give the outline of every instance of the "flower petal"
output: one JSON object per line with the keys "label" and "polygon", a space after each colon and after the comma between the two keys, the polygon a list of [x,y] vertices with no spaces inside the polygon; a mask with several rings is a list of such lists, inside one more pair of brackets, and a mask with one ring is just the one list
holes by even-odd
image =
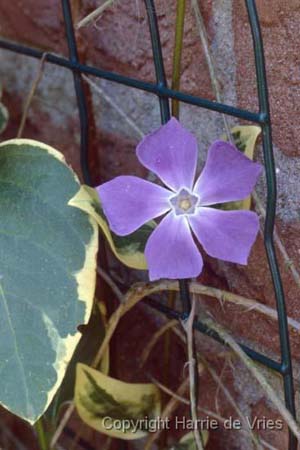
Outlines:
{"label": "flower petal", "polygon": [[119,235],[123,236],[133,232],[148,221],[165,213],[171,208],[168,199],[173,193],[166,189],[155,184],[134,176],[119,176],[110,181],[98,186],[97,189],[103,209],[112,231]]}
{"label": "flower petal", "polygon": [[203,266],[203,261],[200,253],[193,239],[191,231],[186,218],[183,216],[176,216],[170,212],[160,223],[150,236],[146,245],[145,251],[145,255],[149,270],[149,277],[151,281],[162,278],[177,279],[197,277],[200,274]]}
{"label": "flower petal", "polygon": [[245,156],[232,145],[226,142],[220,141],[215,141],[209,149],[205,166],[196,183],[194,190],[200,197],[200,205],[205,206],[225,202],[241,200],[247,197],[251,192],[262,169],[261,165],[252,161]]}
{"label": "flower petal", "polygon": [[247,264],[247,260],[252,246],[256,238],[259,228],[259,221],[258,217],[254,212],[245,210],[241,211],[224,211],[211,208],[200,207],[197,214],[189,216],[189,221],[193,231],[206,252],[211,256],[227,261],[243,264]]}
{"label": "flower petal", "polygon": [[192,188],[194,181],[197,162],[197,142],[195,137],[187,130],[173,117],[167,124],[161,127],[156,131],[146,136],[137,147],[137,156],[142,164],[151,171],[155,173],[167,186],[176,191],[183,187]]}

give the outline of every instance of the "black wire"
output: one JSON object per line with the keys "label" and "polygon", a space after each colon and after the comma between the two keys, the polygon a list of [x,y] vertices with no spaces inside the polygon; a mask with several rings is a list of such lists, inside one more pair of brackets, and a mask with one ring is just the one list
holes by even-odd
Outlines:
{"label": "black wire", "polygon": [[[119,74],[79,63],[74,62],[55,54],[47,53],[45,60],[50,63],[67,68],[71,70],[104,79],[154,94],[163,96],[167,98],[172,98],[187,104],[196,106],[213,111],[218,112],[255,123],[259,124],[263,124],[267,118],[262,114],[256,113],[224,104],[212,101],[185,93],[173,90],[169,88],[160,86],[154,83],[146,82]],[[44,52],[34,48],[2,39],[0,39],[0,48],[39,59],[42,57]]]}
{"label": "black wire", "polygon": [[[252,0],[246,0],[246,3],[253,41],[256,69],[257,84],[260,113],[266,117],[266,121],[262,126],[263,150],[266,170],[267,192],[267,198],[266,215],[264,233],[264,240],[276,298],[281,352],[284,387],[285,401],[287,408],[295,418],[296,416],[292,364],[286,308],[283,287],[275,251],[273,238],[276,207],[276,178],[272,139],[270,114],[267,83],[264,54],[262,37],[255,2]],[[297,446],[297,440],[291,430],[289,430],[289,450],[296,450]]]}
{"label": "black wire", "polygon": [[[45,58],[47,62],[72,70],[80,118],[81,138],[81,165],[84,179],[87,184],[91,185],[91,180],[88,161],[88,111],[81,77],[82,73],[104,79],[158,95],[160,103],[162,123],[166,122],[170,116],[169,105],[169,98],[193,105],[263,125],[263,146],[266,169],[267,185],[268,190],[265,229],[265,244],[277,302],[278,318],[281,349],[281,364],[241,344],[241,348],[253,359],[282,374],[284,382],[285,404],[295,418],[294,390],[287,318],[284,295],[280,274],[274,247],[273,237],[276,202],[276,181],[271,131],[271,126],[262,38],[255,4],[255,0],[245,0],[247,8],[253,38],[255,58],[260,112],[256,113],[170,89],[167,86],[163,66],[163,61],[156,20],[153,0],[147,0],[149,22],[152,42],[156,55],[154,59],[158,83],[150,83],[124,76],[120,74],[81,64],[79,60],[72,20],[70,5],[68,0],[62,0],[62,4],[69,51],[69,59],[48,53]],[[190,310],[190,305],[187,281],[180,280],[180,291],[183,302],[183,313],[179,313],[159,303],[147,301],[151,306],[165,313],[170,317],[185,318]],[[23,45],[0,39],[0,48],[39,59],[43,57],[43,51]],[[224,343],[218,334],[196,321],[195,328],[220,342]],[[290,431],[289,440],[289,450],[297,450],[297,440]]]}
{"label": "black wire", "polygon": [[[284,374],[284,369],[280,363],[256,351],[241,343],[238,343],[242,350],[252,359],[272,369],[281,374]],[[185,314],[179,312],[156,300],[152,298],[147,298],[144,302],[149,306],[154,309],[162,313],[171,319],[184,320],[185,318]],[[223,345],[227,345],[217,332],[211,329],[205,324],[196,320],[193,327],[198,331],[212,338]]]}
{"label": "black wire", "polygon": [[[89,143],[88,120],[88,112],[86,98],[84,91],[80,70],[73,70],[74,85],[79,113],[80,121],[80,159],[83,178],[85,183],[91,186],[92,185],[90,172],[89,169]],[[69,0],[62,0],[62,7],[69,51],[70,62],[74,64],[75,66],[79,64],[79,60],[77,46],[74,32],[71,8]]]}

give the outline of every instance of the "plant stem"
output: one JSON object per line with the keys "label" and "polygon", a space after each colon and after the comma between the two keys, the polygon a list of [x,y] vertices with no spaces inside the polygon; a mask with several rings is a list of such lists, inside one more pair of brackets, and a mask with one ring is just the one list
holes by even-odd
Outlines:
{"label": "plant stem", "polygon": [[99,85],[92,81],[89,77],[84,74],[83,73],[82,77],[91,87],[91,88],[103,98],[118,114],[135,133],[138,138],[142,139],[145,135],[141,129],[137,126],[134,120],[130,118],[129,114],[122,109],[112,98],[112,97],[107,94]]}
{"label": "plant stem", "polygon": [[86,26],[92,22],[96,21],[101,14],[109,7],[113,4],[114,0],[107,0],[100,6],[93,11],[81,20],[77,24],[75,27],[77,30],[82,27]]}
{"label": "plant stem", "polygon": [[[172,397],[167,404],[162,412],[160,416],[160,418],[162,421],[171,417],[176,409],[180,400],[177,399],[183,396],[188,387],[189,380],[185,379],[181,384],[178,389],[176,393],[178,397]],[[162,431],[163,427],[158,427],[158,428],[154,433],[150,433],[144,446],[144,450],[150,450],[155,441],[157,440],[160,435]]]}
{"label": "plant stem", "polygon": [[[172,89],[177,91],[180,89],[181,67],[181,59],[183,43],[184,26],[185,10],[186,4],[186,0],[177,0],[176,22],[175,35],[175,40],[173,60],[172,85]],[[179,101],[175,99],[172,99],[172,116],[179,118]]]}
{"label": "plant stem", "polygon": [[23,133],[31,103],[37,88],[42,78],[43,74],[44,66],[47,53],[43,53],[42,57],[39,62],[38,69],[38,70],[35,77],[30,89],[29,93],[26,99],[25,105],[23,110],[21,120],[17,134],[17,138],[21,138],[21,137]]}
{"label": "plant stem", "polygon": [[[220,89],[219,84],[215,71],[213,59],[209,49],[208,39],[206,29],[202,15],[199,6],[198,0],[191,0],[192,9],[193,9],[201,42],[204,51],[207,64],[210,76],[212,88],[216,99],[218,103],[222,103],[223,99],[220,93]],[[224,125],[229,141],[232,142],[232,139],[230,129],[226,115],[222,114]]]}
{"label": "plant stem", "polygon": [[36,423],[34,426],[35,430],[37,434],[38,441],[40,449],[41,450],[49,450],[48,440],[44,429],[43,423],[43,419],[41,417]]}
{"label": "plant stem", "polygon": [[[257,301],[257,300],[244,297],[240,295],[216,288],[204,285],[197,282],[190,282],[189,287],[192,294],[203,295],[218,299],[220,301],[224,301],[236,304],[245,308],[250,311],[254,310],[276,321],[278,316],[276,310]],[[176,281],[168,280],[151,283],[151,293],[156,293],[162,291],[167,291],[169,290],[178,291],[179,287]],[[300,332],[300,322],[288,316],[288,325],[298,333]],[[150,295],[149,291],[148,295]]]}
{"label": "plant stem", "polygon": [[249,435],[255,446],[259,450],[263,450],[259,436],[255,434],[249,425],[246,416],[242,412],[237,403],[227,388],[222,381],[221,376],[219,376],[215,370],[201,354],[200,358],[205,368],[210,374],[216,383],[217,384],[217,388],[221,390],[225,396],[229,404],[233,407],[237,414],[240,418],[243,424],[245,430],[248,430]]}
{"label": "plant stem", "polygon": [[75,406],[73,402],[74,401],[72,401],[64,414],[64,415],[52,438],[51,442],[50,447],[51,450],[54,449],[63,431],[71,416],[75,410]]}
{"label": "plant stem", "polygon": [[[171,337],[171,331],[169,326],[164,336],[163,351],[163,381],[166,385],[169,379],[170,373],[170,359]],[[167,306],[174,309],[175,304],[176,294],[173,290],[168,293]],[[165,430],[161,435],[159,441],[159,450],[162,450],[167,447],[167,433]],[[166,396],[162,393],[161,400],[163,408],[167,402]],[[174,320],[168,323],[172,323],[174,327]]]}
{"label": "plant stem", "polygon": [[[154,384],[160,389],[168,395],[173,398],[186,405],[190,405],[190,401],[184,397],[179,395],[161,383],[153,377],[150,377],[152,383]],[[210,416],[216,419],[220,422],[223,423],[227,421],[229,419],[224,417],[213,411],[200,407],[198,407],[198,411],[203,413],[208,416]],[[260,441],[262,445],[271,450],[279,450],[279,449],[273,446],[264,440],[260,438]],[[244,434],[249,434],[249,433],[248,429],[240,429],[239,431]]]}
{"label": "plant stem", "polygon": [[[106,335],[93,362],[92,367],[96,367],[101,360],[109,344],[113,334],[121,318],[133,307],[146,296],[163,291],[179,291],[178,281],[160,281],[158,282],[151,282],[147,283],[141,282],[134,284],[124,296],[124,300],[110,318],[108,324]],[[261,304],[252,299],[248,299],[232,293],[211,287],[206,286],[199,283],[190,283],[190,291],[195,294],[200,294],[218,298],[240,304],[245,306],[254,308],[272,318],[276,320],[276,311]],[[61,434],[64,427],[75,409],[74,403],[72,402],[63,417],[52,439],[52,447],[55,445]],[[227,335],[225,340],[224,331],[219,334],[237,354],[238,350],[253,371],[254,363],[245,354],[235,342],[234,349],[232,341],[227,342],[229,339]],[[281,401],[279,401],[284,411],[284,417],[290,425],[295,434],[300,436],[300,431],[297,427],[294,420],[283,405]],[[289,318],[289,325],[299,331],[300,325],[296,320]],[[260,381],[263,376],[259,373]],[[274,402],[277,408],[279,404]],[[193,298],[193,303],[196,301]]]}
{"label": "plant stem", "polygon": [[117,285],[112,279],[107,272],[100,267],[99,265],[97,268],[97,273],[108,285],[116,296],[120,303],[122,303],[124,300],[124,296],[120,290]]}
{"label": "plant stem", "polygon": [[197,410],[198,388],[198,377],[197,356],[195,346],[194,331],[193,327],[195,318],[195,311],[196,303],[194,295],[192,301],[192,307],[188,319],[183,323],[183,327],[186,333],[187,337],[188,363],[189,375],[190,397],[190,404],[191,416],[193,423],[193,430],[196,446],[198,450],[204,450],[201,434],[198,428],[197,423]]}
{"label": "plant stem", "polygon": [[205,322],[209,327],[217,332],[228,346],[236,353],[260,385],[267,397],[273,404],[284,419],[293,433],[299,441],[300,437],[300,427],[290,412],[286,407],[281,399],[268,381],[265,377],[257,368],[255,364],[245,353],[237,343],[225,329],[215,322],[210,319],[206,319]]}
{"label": "plant stem", "polygon": [[146,346],[143,351],[140,360],[140,368],[144,365],[148,358],[151,352],[161,336],[172,328],[178,325],[178,319],[167,321],[165,325],[160,328],[153,334],[151,339]]}

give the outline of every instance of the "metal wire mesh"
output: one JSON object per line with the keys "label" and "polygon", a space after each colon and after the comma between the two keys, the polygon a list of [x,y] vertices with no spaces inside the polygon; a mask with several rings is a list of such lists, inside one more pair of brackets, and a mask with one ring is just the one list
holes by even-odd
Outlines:
{"label": "metal wire mesh", "polygon": [[[271,130],[271,124],[263,45],[256,5],[254,0],[245,0],[252,36],[256,70],[257,89],[259,104],[259,112],[253,112],[170,89],[167,85],[154,0],[144,0],[147,11],[152,46],[156,77],[156,83],[150,83],[116,73],[80,63],[73,26],[70,4],[69,0],[62,0],[62,7],[69,53],[69,59],[49,53],[44,56],[46,61],[52,64],[64,67],[73,73],[74,85],[80,120],[81,141],[80,146],[81,165],[84,181],[91,186],[91,178],[89,168],[89,143],[87,103],[83,87],[81,74],[87,74],[141,90],[156,95],[159,101],[162,124],[170,119],[169,99],[176,99],[181,102],[225,114],[259,124],[262,128],[263,149],[267,187],[267,199],[266,216],[264,230],[264,241],[276,299],[278,315],[278,323],[281,353],[281,360],[278,362],[240,343],[244,352],[254,360],[278,372],[283,379],[285,402],[287,408],[295,419],[296,415],[295,408],[293,378],[288,326],[283,288],[281,278],[274,247],[273,237],[276,203],[276,181]],[[151,299],[147,300],[148,305],[160,311],[170,318],[183,319],[190,313],[190,300],[188,286],[188,282],[180,280],[180,295],[183,308],[183,312],[178,312],[155,300]],[[39,59],[43,57],[44,53],[38,49],[0,39],[0,48]],[[201,322],[194,322],[195,329],[224,344],[222,338],[214,331]],[[289,439],[288,450],[297,450],[297,438],[289,431]],[[80,443],[85,447],[87,443]]]}

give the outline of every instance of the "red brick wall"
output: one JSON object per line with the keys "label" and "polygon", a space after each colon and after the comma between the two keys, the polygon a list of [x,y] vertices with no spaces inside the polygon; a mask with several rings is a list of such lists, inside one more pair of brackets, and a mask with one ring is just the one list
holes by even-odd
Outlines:
{"label": "red brick wall", "polygon": [[[298,0],[258,0],[257,4],[261,20],[266,56],[278,180],[278,232],[287,250],[299,270],[300,239],[299,230],[300,185],[298,176],[300,168],[300,124],[299,120],[300,96],[299,48],[300,36],[300,8]],[[146,172],[137,164],[134,149],[141,133],[146,133],[160,124],[157,99],[150,95],[95,79],[109,100],[86,85],[89,103],[91,148],[91,164],[94,183],[98,183],[119,174],[132,173],[144,176]],[[129,2],[118,1],[94,24],[77,32],[81,61],[103,68],[150,81],[154,80],[153,63],[145,10],[142,2],[138,0]],[[255,75],[250,33],[244,2],[240,0],[210,0],[200,4],[207,28],[216,69],[225,101],[246,108],[257,109]],[[79,171],[79,126],[71,74],[46,63],[43,77],[32,103],[23,137],[42,140],[63,151],[75,170]],[[0,6],[0,36],[60,54],[67,54],[61,9],[59,0],[21,0],[17,2],[2,0]],[[275,302],[272,285],[261,236],[255,245],[248,267],[244,268],[229,264],[222,264],[207,258],[205,271],[200,281],[256,299],[274,308]],[[246,311],[238,306],[222,305],[215,299],[201,300],[216,318],[242,340],[274,357],[278,356],[279,346],[276,322],[252,311]],[[37,61],[0,51],[0,79],[4,87],[4,101],[10,111],[11,120],[3,138],[15,137],[23,105],[37,70]],[[210,79],[190,3],[187,7],[182,68],[182,89],[193,94],[213,99]],[[139,352],[150,336],[140,324],[142,317],[147,320],[151,331],[157,327],[157,321],[148,310],[140,307],[126,319],[133,325],[122,323],[116,337],[118,347],[119,377],[130,380]],[[233,359],[234,373],[228,364],[222,380],[227,382],[244,414],[275,417],[277,413],[264,401],[263,396],[242,366]],[[183,122],[196,133],[199,139],[200,159],[203,163],[208,144],[223,133],[222,122],[219,115],[183,105],[181,110]],[[167,76],[171,78],[176,1],[158,0],[157,8]],[[250,441],[237,432],[220,431],[211,433],[210,449],[252,449]],[[299,291],[283,260],[279,256],[287,302],[289,316],[300,320]],[[208,376],[203,376],[200,385],[200,404],[209,409],[215,409],[216,386]],[[198,345],[219,370],[224,365],[224,349],[211,343],[208,338],[201,337]],[[185,355],[175,342],[170,383],[174,388],[181,377]],[[73,3],[75,21],[92,11],[100,3],[92,0]],[[275,447],[283,449],[286,436],[284,432],[267,431],[262,435]],[[299,374],[299,333],[291,330],[292,346],[296,369],[295,374]],[[119,114],[111,101],[131,119],[141,131],[135,131]],[[231,412],[223,396],[219,394],[220,412],[225,415]],[[259,191],[264,203],[264,182],[260,183]],[[141,343],[141,349],[131,344],[131,337],[135,343],[138,336]],[[157,359],[153,358],[152,369],[158,365]]]}

